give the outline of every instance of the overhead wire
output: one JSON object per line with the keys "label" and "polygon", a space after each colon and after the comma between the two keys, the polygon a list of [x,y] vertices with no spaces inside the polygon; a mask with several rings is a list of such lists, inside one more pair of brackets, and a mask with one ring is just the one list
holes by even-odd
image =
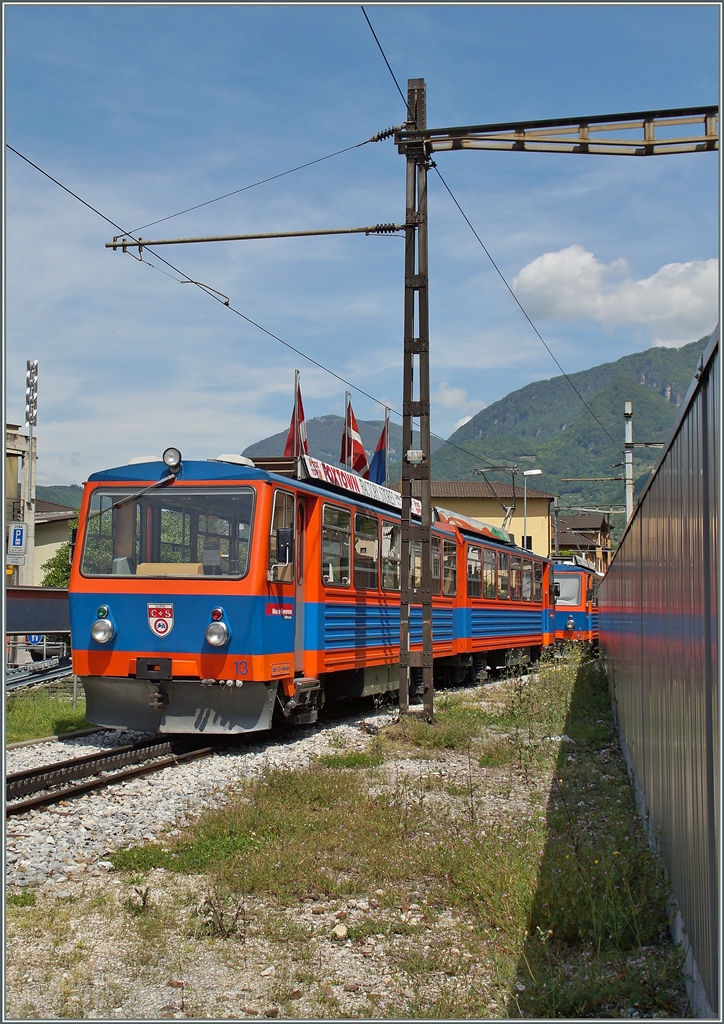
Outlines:
{"label": "overhead wire", "polygon": [[174,218],[204,207],[264,184],[278,179],[300,170],[307,168],[364,146],[373,141],[377,141],[376,136],[361,142],[307,162],[237,189],[212,199],[151,222],[142,225],[133,229],[133,233],[164,222]]}
{"label": "overhead wire", "polygon": [[[623,452],[619,442],[615,440],[585,400],[540,333],[538,329],[514,292],[486,246],[485,245],[442,175],[435,162],[431,161],[431,166],[436,172],[447,192],[488,258],[503,283],[530,326],[547,351],[562,374],[584,406],[619,452]],[[377,35],[363,6],[361,6],[362,11],[399,94],[410,116],[409,108],[396,77]]]}
{"label": "overhead wire", "polygon": [[[384,408],[389,408],[391,413],[400,418],[402,414],[365,390],[342,376],[321,362],[272,332],[220,297],[220,293],[215,294],[211,288],[197,281],[153,250],[144,247],[146,252],[150,252],[158,260],[175,273],[181,275],[182,281],[147,260],[137,258],[129,253],[136,260],[178,282],[194,284],[197,288],[255,328],[318,368],[329,374],[348,387]],[[7,148],[67,193],[126,237],[133,238],[133,233],[124,230],[121,226],[52,175],[12,146],[6,142]],[[440,440],[446,440],[433,434]],[[464,449],[459,449],[469,455]]]}

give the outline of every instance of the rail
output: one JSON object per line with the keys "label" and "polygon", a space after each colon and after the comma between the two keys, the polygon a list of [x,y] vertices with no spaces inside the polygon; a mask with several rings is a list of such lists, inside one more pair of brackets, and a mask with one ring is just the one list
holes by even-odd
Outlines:
{"label": "rail", "polygon": [[54,763],[6,776],[6,816],[24,813],[32,809],[160,770],[215,753],[215,746],[198,747],[186,738],[172,737],[161,739],[156,738],[98,753]]}

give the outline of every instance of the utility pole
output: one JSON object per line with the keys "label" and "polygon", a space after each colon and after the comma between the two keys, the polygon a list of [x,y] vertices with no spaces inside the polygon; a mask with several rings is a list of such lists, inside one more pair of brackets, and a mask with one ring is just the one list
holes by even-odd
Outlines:
{"label": "utility pole", "polygon": [[624,464],[626,516],[628,522],[633,514],[634,504],[633,454],[633,449],[632,402],[625,402],[624,412],[625,432],[625,460]]}
{"label": "utility pole", "polygon": [[34,586],[35,507],[36,473],[36,456],[35,449],[37,442],[33,435],[33,429],[37,424],[38,374],[38,360],[28,360],[26,366],[25,416],[28,427],[28,449],[27,460],[23,462],[22,473],[21,490],[23,517],[27,527],[25,557],[24,564],[18,567],[18,581],[21,586]]}
{"label": "utility pole", "polygon": [[[403,380],[401,556],[400,651],[399,701],[401,714],[409,711],[410,669],[422,669],[423,703],[426,718],[433,721],[433,677],[431,545],[429,338],[427,197],[428,147],[424,140],[417,138],[398,145],[398,151],[406,157],[405,271]],[[418,131],[427,128],[425,79],[409,79],[407,130]],[[422,651],[410,651],[410,610],[413,602],[422,604]],[[414,541],[420,545],[422,559],[421,588],[415,593],[411,576],[411,545]],[[412,524],[412,490],[415,479],[420,482],[421,524]],[[419,420],[419,449],[413,449],[413,422]]]}

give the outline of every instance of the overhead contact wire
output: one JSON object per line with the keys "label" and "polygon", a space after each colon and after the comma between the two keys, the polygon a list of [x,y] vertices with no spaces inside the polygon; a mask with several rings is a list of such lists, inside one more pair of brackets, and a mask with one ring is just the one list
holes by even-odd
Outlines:
{"label": "overhead contact wire", "polygon": [[[227,308],[251,325],[313,365],[327,373],[353,390],[400,417],[401,413],[390,407],[388,403],[383,402],[312,357],[267,329],[210,291],[199,282],[195,281],[177,267],[151,249],[146,250],[177,274],[181,275],[184,281],[179,280],[160,268],[145,260],[139,260],[151,268],[180,283],[192,283],[208,296]],[[118,224],[38,165],[6,142],[7,148],[95,214],[127,237],[132,237],[132,233],[126,231]],[[459,449],[469,455],[473,454]]]}
{"label": "overhead contact wire", "polygon": [[307,162],[266,178],[242,187],[225,194],[178,212],[140,226],[133,229],[133,233],[164,222],[251,189],[258,186],[278,179],[295,172],[309,167],[362,147],[378,139],[374,137],[361,142]]}
{"label": "overhead contact wire", "polygon": [[[615,440],[602,423],[585,400],[544,339],[510,286],[487,248],[483,242],[443,177],[436,164],[431,162],[443,185],[484,251],[508,291],[529,324],[562,374],[584,406],[619,452],[623,452],[619,443]],[[409,106],[405,99],[397,79],[365,10],[362,5],[362,11],[399,94],[404,102],[410,118]]]}
{"label": "overhead contact wire", "polygon": [[[199,282],[194,280],[177,267],[151,249],[146,249],[157,259],[175,273],[181,275],[182,281],[146,260],[141,260],[129,253],[136,260],[179,283],[191,283],[208,296],[229,309],[251,325],[310,363],[319,368],[355,391],[379,405],[390,410],[395,416],[402,418],[402,414],[366,391],[340,375],[333,370],[267,329],[232,306]],[[6,147],[43,175],[125,236],[133,238],[133,233],[126,231],[118,224],[12,146],[6,142]],[[467,450],[431,432],[433,436],[479,462],[485,461]]]}

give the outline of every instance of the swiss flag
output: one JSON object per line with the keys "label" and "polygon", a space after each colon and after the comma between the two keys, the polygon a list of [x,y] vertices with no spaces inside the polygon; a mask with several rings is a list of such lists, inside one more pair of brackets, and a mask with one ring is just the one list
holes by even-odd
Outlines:
{"label": "swiss flag", "polygon": [[307,435],[301,392],[298,375],[295,380],[295,403],[289,430],[285,445],[284,453],[285,457],[309,454]]}
{"label": "swiss flag", "polygon": [[343,433],[340,460],[345,466],[350,465],[353,470],[362,475],[366,473],[368,466],[367,459],[357,423],[352,408],[351,401],[347,405],[345,427]]}

